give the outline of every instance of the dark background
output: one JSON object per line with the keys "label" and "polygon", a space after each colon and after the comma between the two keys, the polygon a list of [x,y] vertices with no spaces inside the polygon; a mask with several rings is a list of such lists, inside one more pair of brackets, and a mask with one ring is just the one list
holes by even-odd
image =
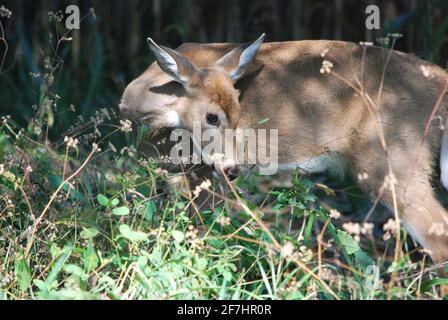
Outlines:
{"label": "dark background", "polygon": [[[0,115],[10,114],[18,125],[26,126],[34,114],[32,105],[39,104],[40,81],[30,77],[30,72],[42,72],[45,57],[52,55],[56,32],[60,35],[64,32],[64,23],[60,23],[57,30],[55,22],[49,22],[48,11],[64,11],[68,4],[77,4],[81,8],[81,17],[88,13],[91,6],[95,9],[96,18],[88,17],[81,23],[81,29],[70,34],[72,41],[62,43],[58,52],[64,62],[56,71],[52,91],[61,97],[58,104],[58,115],[49,137],[58,135],[69,127],[80,113],[87,118],[101,107],[115,107],[127,83],[140,74],[153,61],[145,40],[149,35],[162,44],[175,47],[184,42],[244,42],[256,39],[264,31],[267,35],[266,41],[279,41],[309,39],[338,39],[356,42],[363,41],[375,41],[378,37],[397,32],[405,35],[396,43],[399,50],[415,54],[445,67],[448,60],[448,0],[436,0],[363,1],[355,0],[310,0],[302,1],[256,0],[252,1],[222,0],[163,0],[145,1],[141,0],[97,1],[88,0],[70,1],[43,0],[39,1],[21,0],[1,1],[12,13],[11,19],[1,18],[9,46],[4,69],[0,76]],[[377,4],[381,10],[381,31],[370,31],[365,29],[365,7],[370,4]],[[70,103],[76,106],[76,112],[69,112]],[[0,43],[0,55],[5,47]]]}

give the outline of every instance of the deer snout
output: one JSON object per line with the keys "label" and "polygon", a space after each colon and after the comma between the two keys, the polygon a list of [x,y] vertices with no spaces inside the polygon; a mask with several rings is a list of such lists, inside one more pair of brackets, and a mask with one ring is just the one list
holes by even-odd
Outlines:
{"label": "deer snout", "polygon": [[126,105],[122,102],[118,105],[118,106],[121,113],[125,114],[127,109],[128,109]]}
{"label": "deer snout", "polygon": [[135,114],[128,105],[122,102],[118,105],[118,107],[120,112],[123,116],[128,117],[134,118],[135,116]]}

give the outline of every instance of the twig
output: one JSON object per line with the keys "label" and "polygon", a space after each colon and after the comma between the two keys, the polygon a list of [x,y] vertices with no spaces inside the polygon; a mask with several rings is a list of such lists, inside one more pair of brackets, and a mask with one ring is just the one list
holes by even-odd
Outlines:
{"label": "twig", "polygon": [[84,162],[75,172],[62,182],[53,194],[45,207],[39,216],[34,222],[30,237],[25,251],[25,257],[27,257],[34,242],[37,229],[39,225],[45,216],[52,204],[55,199],[66,183],[67,183],[79,174],[84,168],[90,160],[96,151],[95,147],[90,153]]}
{"label": "twig", "polygon": [[7,53],[9,49],[8,43],[7,42],[5,38],[5,35],[3,25],[1,21],[0,22],[0,41],[2,41],[4,43],[5,47],[5,51],[3,54],[2,59],[0,65],[0,75],[2,72],[3,68]]}

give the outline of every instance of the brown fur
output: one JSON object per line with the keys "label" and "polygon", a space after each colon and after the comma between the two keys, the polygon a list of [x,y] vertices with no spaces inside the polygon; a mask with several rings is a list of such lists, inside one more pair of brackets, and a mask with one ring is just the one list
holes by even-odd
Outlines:
{"label": "brown fur", "polygon": [[[376,194],[380,190],[388,173],[388,159],[379,139],[378,118],[371,115],[362,98],[356,91],[332,74],[319,74],[323,59],[320,54],[326,49],[330,49],[325,59],[334,63],[333,71],[357,87],[356,80],[362,83],[365,92],[376,102],[382,73],[389,50],[376,47],[368,47],[363,61],[363,49],[357,44],[333,41],[267,42],[262,45],[246,76],[237,82],[234,89],[229,78],[224,77],[224,72],[232,66],[223,69],[214,68],[214,62],[238,45],[230,44],[185,44],[176,50],[194,63],[198,68],[206,68],[201,82],[187,94],[181,85],[175,84],[154,64],[129,86],[123,96],[121,108],[124,113],[138,117],[146,114],[176,110],[187,128],[193,119],[202,119],[206,112],[224,112],[227,121],[223,126],[244,128],[253,127],[262,119],[270,119],[262,127],[279,129],[279,163],[305,163],[324,155],[330,155],[341,160],[349,173],[356,177],[360,173],[366,173],[369,177],[360,183],[369,194]],[[442,225],[448,235],[447,213],[435,198],[430,182],[440,147],[441,133],[437,121],[432,121],[428,136],[422,145],[423,132],[439,95],[444,81],[448,81],[446,73],[441,69],[417,58],[394,50],[386,72],[380,103],[381,125],[384,129],[390,163],[397,180],[397,199],[402,221],[409,232],[428,250],[435,262],[448,261],[448,236],[437,236],[429,231],[435,223]],[[387,206],[393,207],[392,191],[387,190],[381,199]],[[434,77],[424,77],[420,66],[425,66],[432,71]],[[163,119],[149,121],[154,127],[166,125]],[[436,116],[444,115],[441,109]]]}

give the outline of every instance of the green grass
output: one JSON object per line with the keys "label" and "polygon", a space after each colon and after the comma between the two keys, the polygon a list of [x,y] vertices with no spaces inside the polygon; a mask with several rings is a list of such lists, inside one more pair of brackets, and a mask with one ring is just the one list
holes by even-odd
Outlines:
{"label": "green grass", "polygon": [[[410,299],[425,297],[437,298],[436,285],[448,281],[438,278],[420,261],[411,262],[407,252],[400,261],[393,261],[394,236],[384,243],[373,235],[362,235],[358,242],[340,227],[340,219],[330,219],[314,194],[317,185],[295,173],[291,188],[274,188],[262,206],[249,199],[256,198],[260,177],[255,176],[238,181],[236,196],[228,188],[223,195],[225,199],[213,209],[197,213],[193,208],[193,198],[185,198],[177,190],[167,189],[168,177],[174,175],[161,170],[159,164],[109,150],[106,139],[100,146],[104,150],[95,152],[84,168],[74,179],[61,186],[62,181],[84,164],[90,152],[86,147],[68,148],[64,143],[53,149],[35,142],[25,133],[20,134],[8,120],[0,124],[0,161],[3,165],[0,179],[0,298],[5,299],[286,299]],[[46,212],[45,208],[59,187],[59,192]],[[231,209],[236,201],[247,205]],[[117,128],[115,135],[123,135]],[[395,281],[389,283],[395,272]]]}

